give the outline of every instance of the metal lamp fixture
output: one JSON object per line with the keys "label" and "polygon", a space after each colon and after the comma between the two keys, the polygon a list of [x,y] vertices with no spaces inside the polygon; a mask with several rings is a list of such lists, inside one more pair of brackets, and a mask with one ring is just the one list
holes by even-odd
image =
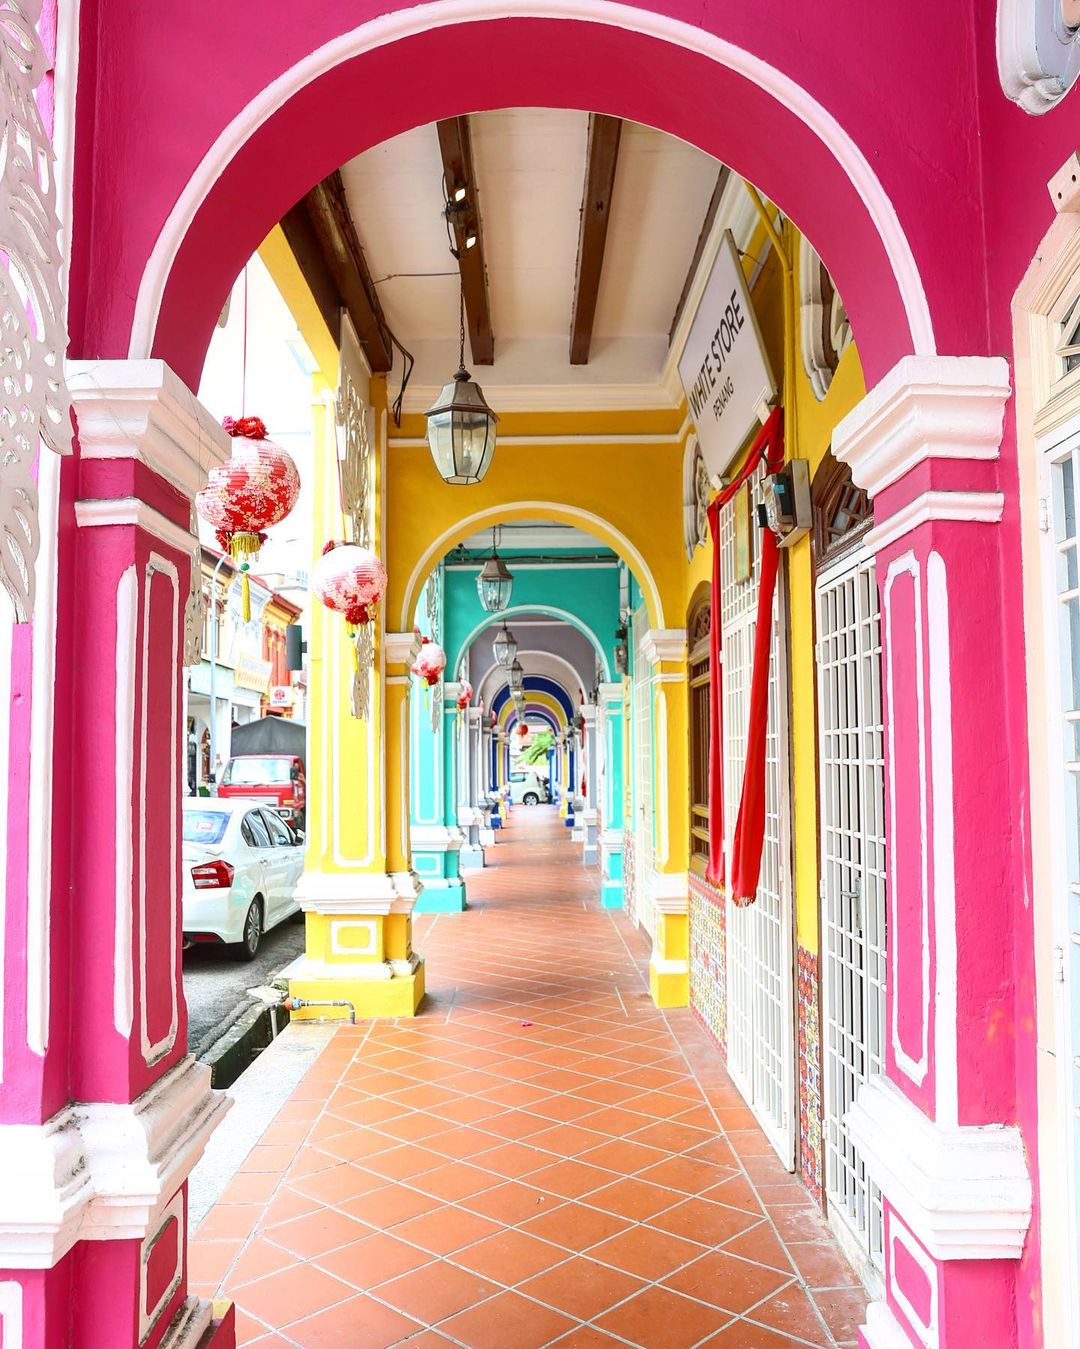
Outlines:
{"label": "metal lamp fixture", "polygon": [[523,690],[523,684],[524,672],[523,667],[519,661],[515,658],[509,667],[509,678],[511,690],[515,693]]}
{"label": "metal lamp fixture", "polygon": [[493,540],[492,555],[484,564],[477,577],[477,586],[480,603],[485,611],[493,613],[503,611],[509,606],[513,585],[513,576],[498,554]]}
{"label": "metal lamp fixture", "polygon": [[504,622],[501,630],[496,636],[493,643],[493,651],[496,662],[504,668],[509,668],[515,661],[518,645],[512,633]]}
{"label": "metal lamp fixture", "polygon": [[437,469],[445,482],[452,485],[466,485],[479,482],[487,472],[495,449],[497,416],[487,404],[480,386],[472,380],[464,361],[465,328],[464,323],[464,298],[462,290],[461,307],[459,367],[452,381],[445,386],[426,415],[428,443]]}

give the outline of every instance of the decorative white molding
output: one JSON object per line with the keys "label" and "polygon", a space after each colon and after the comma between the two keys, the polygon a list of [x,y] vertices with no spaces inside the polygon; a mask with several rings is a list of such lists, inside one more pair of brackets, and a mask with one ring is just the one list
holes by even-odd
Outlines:
{"label": "decorative white molding", "polygon": [[618,682],[603,682],[599,684],[597,692],[599,705],[607,705],[609,716],[613,710],[613,705],[617,705],[617,711],[621,717],[622,711],[624,694],[622,681]]}
{"label": "decorative white molding", "polygon": [[[160,1317],[165,1307],[179,1289],[183,1277],[186,1242],[185,1200],[183,1194],[177,1192],[163,1210],[155,1223],[156,1231],[143,1240],[140,1255],[139,1326],[139,1345],[144,1344],[151,1330]],[[149,1307],[148,1270],[150,1257],[158,1242],[164,1239],[170,1226],[175,1226],[175,1243],[176,1257],[172,1276],[159,1294],[155,1304]]]}
{"label": "decorative white molding", "polygon": [[908,356],[899,361],[837,426],[832,440],[835,457],[851,467],[853,480],[873,496],[900,479],[927,459],[995,460],[999,454],[1005,406],[1010,393],[1008,364],[1000,357],[962,357]]}
{"label": "decorative white molding", "polygon": [[295,896],[304,911],[330,915],[360,914],[365,915],[387,915],[398,895],[394,879],[385,872],[328,873],[305,870],[297,884]]}
{"label": "decorative white molding", "polygon": [[647,883],[649,897],[657,912],[667,915],[679,915],[688,913],[689,903],[688,872],[654,872],[650,874]]}
{"label": "decorative white molding", "polygon": [[358,982],[384,982],[394,978],[394,972],[389,961],[325,961],[301,955],[281,971],[281,977],[289,982],[327,980]]}
{"label": "decorative white molding", "polygon": [[912,1349],[911,1341],[886,1303],[882,1302],[872,1302],[867,1307],[865,1324],[860,1329],[868,1349]]}
{"label": "decorative white molding", "polygon": [[162,542],[187,554],[191,554],[198,541],[188,529],[178,524],[138,498],[127,497],[75,501],[76,523],[82,528],[117,526],[135,527],[149,533]]}
{"label": "decorative white molding", "polygon": [[183,382],[162,360],[69,361],[67,365],[68,379],[77,420],[81,456],[85,459],[136,459],[191,498],[204,486],[210,469],[227,461],[231,452],[231,439]]}
{"label": "decorative white molding", "polygon": [[922,525],[936,521],[998,524],[1003,516],[1004,494],[988,492],[958,492],[930,490],[914,498],[865,534],[862,546],[876,554]]}
{"label": "decorative white molding", "polygon": [[464,841],[464,836],[460,828],[443,825],[410,824],[410,837],[413,851],[434,852],[446,852],[460,850]]}
{"label": "decorative white molding", "polygon": [[1027,112],[1035,115],[1047,112],[1068,92],[1080,73],[1080,34],[1065,25],[1062,0],[998,0],[997,27],[997,59],[1000,83],[1005,94]]}
{"label": "decorative white molding", "polygon": [[210,1069],[189,1055],[161,1077],[148,1091],[131,1104],[70,1105],[43,1125],[0,1125],[0,1149],[5,1159],[5,1184],[0,1190],[0,1266],[7,1268],[52,1268],[78,1240],[144,1239],[161,1207],[175,1194],[201,1156],[210,1135],[232,1103],[222,1092],[210,1090]]}
{"label": "decorative white molding", "polygon": [[415,635],[413,631],[403,632],[392,632],[388,631],[383,634],[383,653],[387,664],[409,666],[414,659]]}
{"label": "decorative white molding", "polygon": [[663,661],[680,662],[685,661],[687,656],[687,635],[684,627],[674,629],[651,629],[644,634],[641,640],[641,649],[646,659],[653,664]]}
{"label": "decorative white molding", "polygon": [[936,1260],[1019,1259],[1031,1218],[1032,1191],[1020,1130],[1014,1126],[945,1126],[932,1122],[889,1080],[878,1074],[863,1084],[844,1120],[873,1180]]}
{"label": "decorative white molding", "polygon": [[808,239],[804,236],[800,238],[798,264],[801,345],[803,365],[815,397],[820,401],[825,398],[842,355],[852,341],[852,331],[843,303],[820,257]]}

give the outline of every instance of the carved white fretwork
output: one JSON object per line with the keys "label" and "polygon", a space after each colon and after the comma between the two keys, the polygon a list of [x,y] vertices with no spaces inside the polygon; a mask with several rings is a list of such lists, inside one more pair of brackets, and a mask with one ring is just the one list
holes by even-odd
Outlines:
{"label": "carved white fretwork", "polygon": [[[373,457],[368,427],[369,410],[358,385],[363,376],[359,347],[347,318],[343,315],[338,387],[335,411],[341,502],[349,540],[369,549],[373,545],[374,525]],[[367,721],[371,713],[372,675],[375,657],[374,624],[370,623],[359,627],[354,644],[354,675],[351,694],[351,710],[356,718]]]}
{"label": "carved white fretwork", "polygon": [[[442,637],[441,591],[442,579],[441,569],[432,575],[426,589],[426,606],[427,634],[432,641],[441,643]],[[431,688],[430,707],[433,732],[437,733],[442,723],[443,707],[443,683],[441,679]]]}
{"label": "carved white fretwork", "polygon": [[1029,113],[1040,115],[1054,106],[1071,87],[1080,73],[1080,3],[1076,0],[999,0],[997,43],[999,78],[1005,94]]}
{"label": "carved white fretwork", "polygon": [[851,329],[843,302],[819,256],[804,237],[800,243],[799,276],[801,345],[804,367],[817,400],[824,399],[843,353],[852,340]]}
{"label": "carved white fretwork", "polygon": [[36,31],[41,0],[4,0],[0,13],[0,249],[0,433],[0,581],[11,600],[18,622],[31,618],[34,596],[34,565],[38,549],[37,490],[31,470],[41,441],[60,454],[71,451],[70,401],[62,368],[66,347],[61,232],[57,213],[53,148],[36,104],[35,91],[46,73],[46,59]]}

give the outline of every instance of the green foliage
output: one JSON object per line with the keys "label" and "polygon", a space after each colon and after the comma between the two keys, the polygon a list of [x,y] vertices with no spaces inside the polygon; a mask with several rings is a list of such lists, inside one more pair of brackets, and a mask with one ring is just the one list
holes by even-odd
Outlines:
{"label": "green foliage", "polygon": [[553,733],[549,730],[544,730],[535,733],[530,744],[525,750],[522,756],[523,762],[531,767],[545,761],[549,752],[554,748],[555,740]]}

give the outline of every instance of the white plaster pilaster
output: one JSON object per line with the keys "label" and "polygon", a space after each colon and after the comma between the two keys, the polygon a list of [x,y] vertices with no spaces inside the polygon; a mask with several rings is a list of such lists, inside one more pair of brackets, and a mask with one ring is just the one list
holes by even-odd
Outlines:
{"label": "white plaster pilaster", "polygon": [[645,633],[642,639],[642,651],[648,661],[653,664],[664,661],[669,662],[684,662],[687,657],[687,636],[685,628],[676,629],[651,629]]}

